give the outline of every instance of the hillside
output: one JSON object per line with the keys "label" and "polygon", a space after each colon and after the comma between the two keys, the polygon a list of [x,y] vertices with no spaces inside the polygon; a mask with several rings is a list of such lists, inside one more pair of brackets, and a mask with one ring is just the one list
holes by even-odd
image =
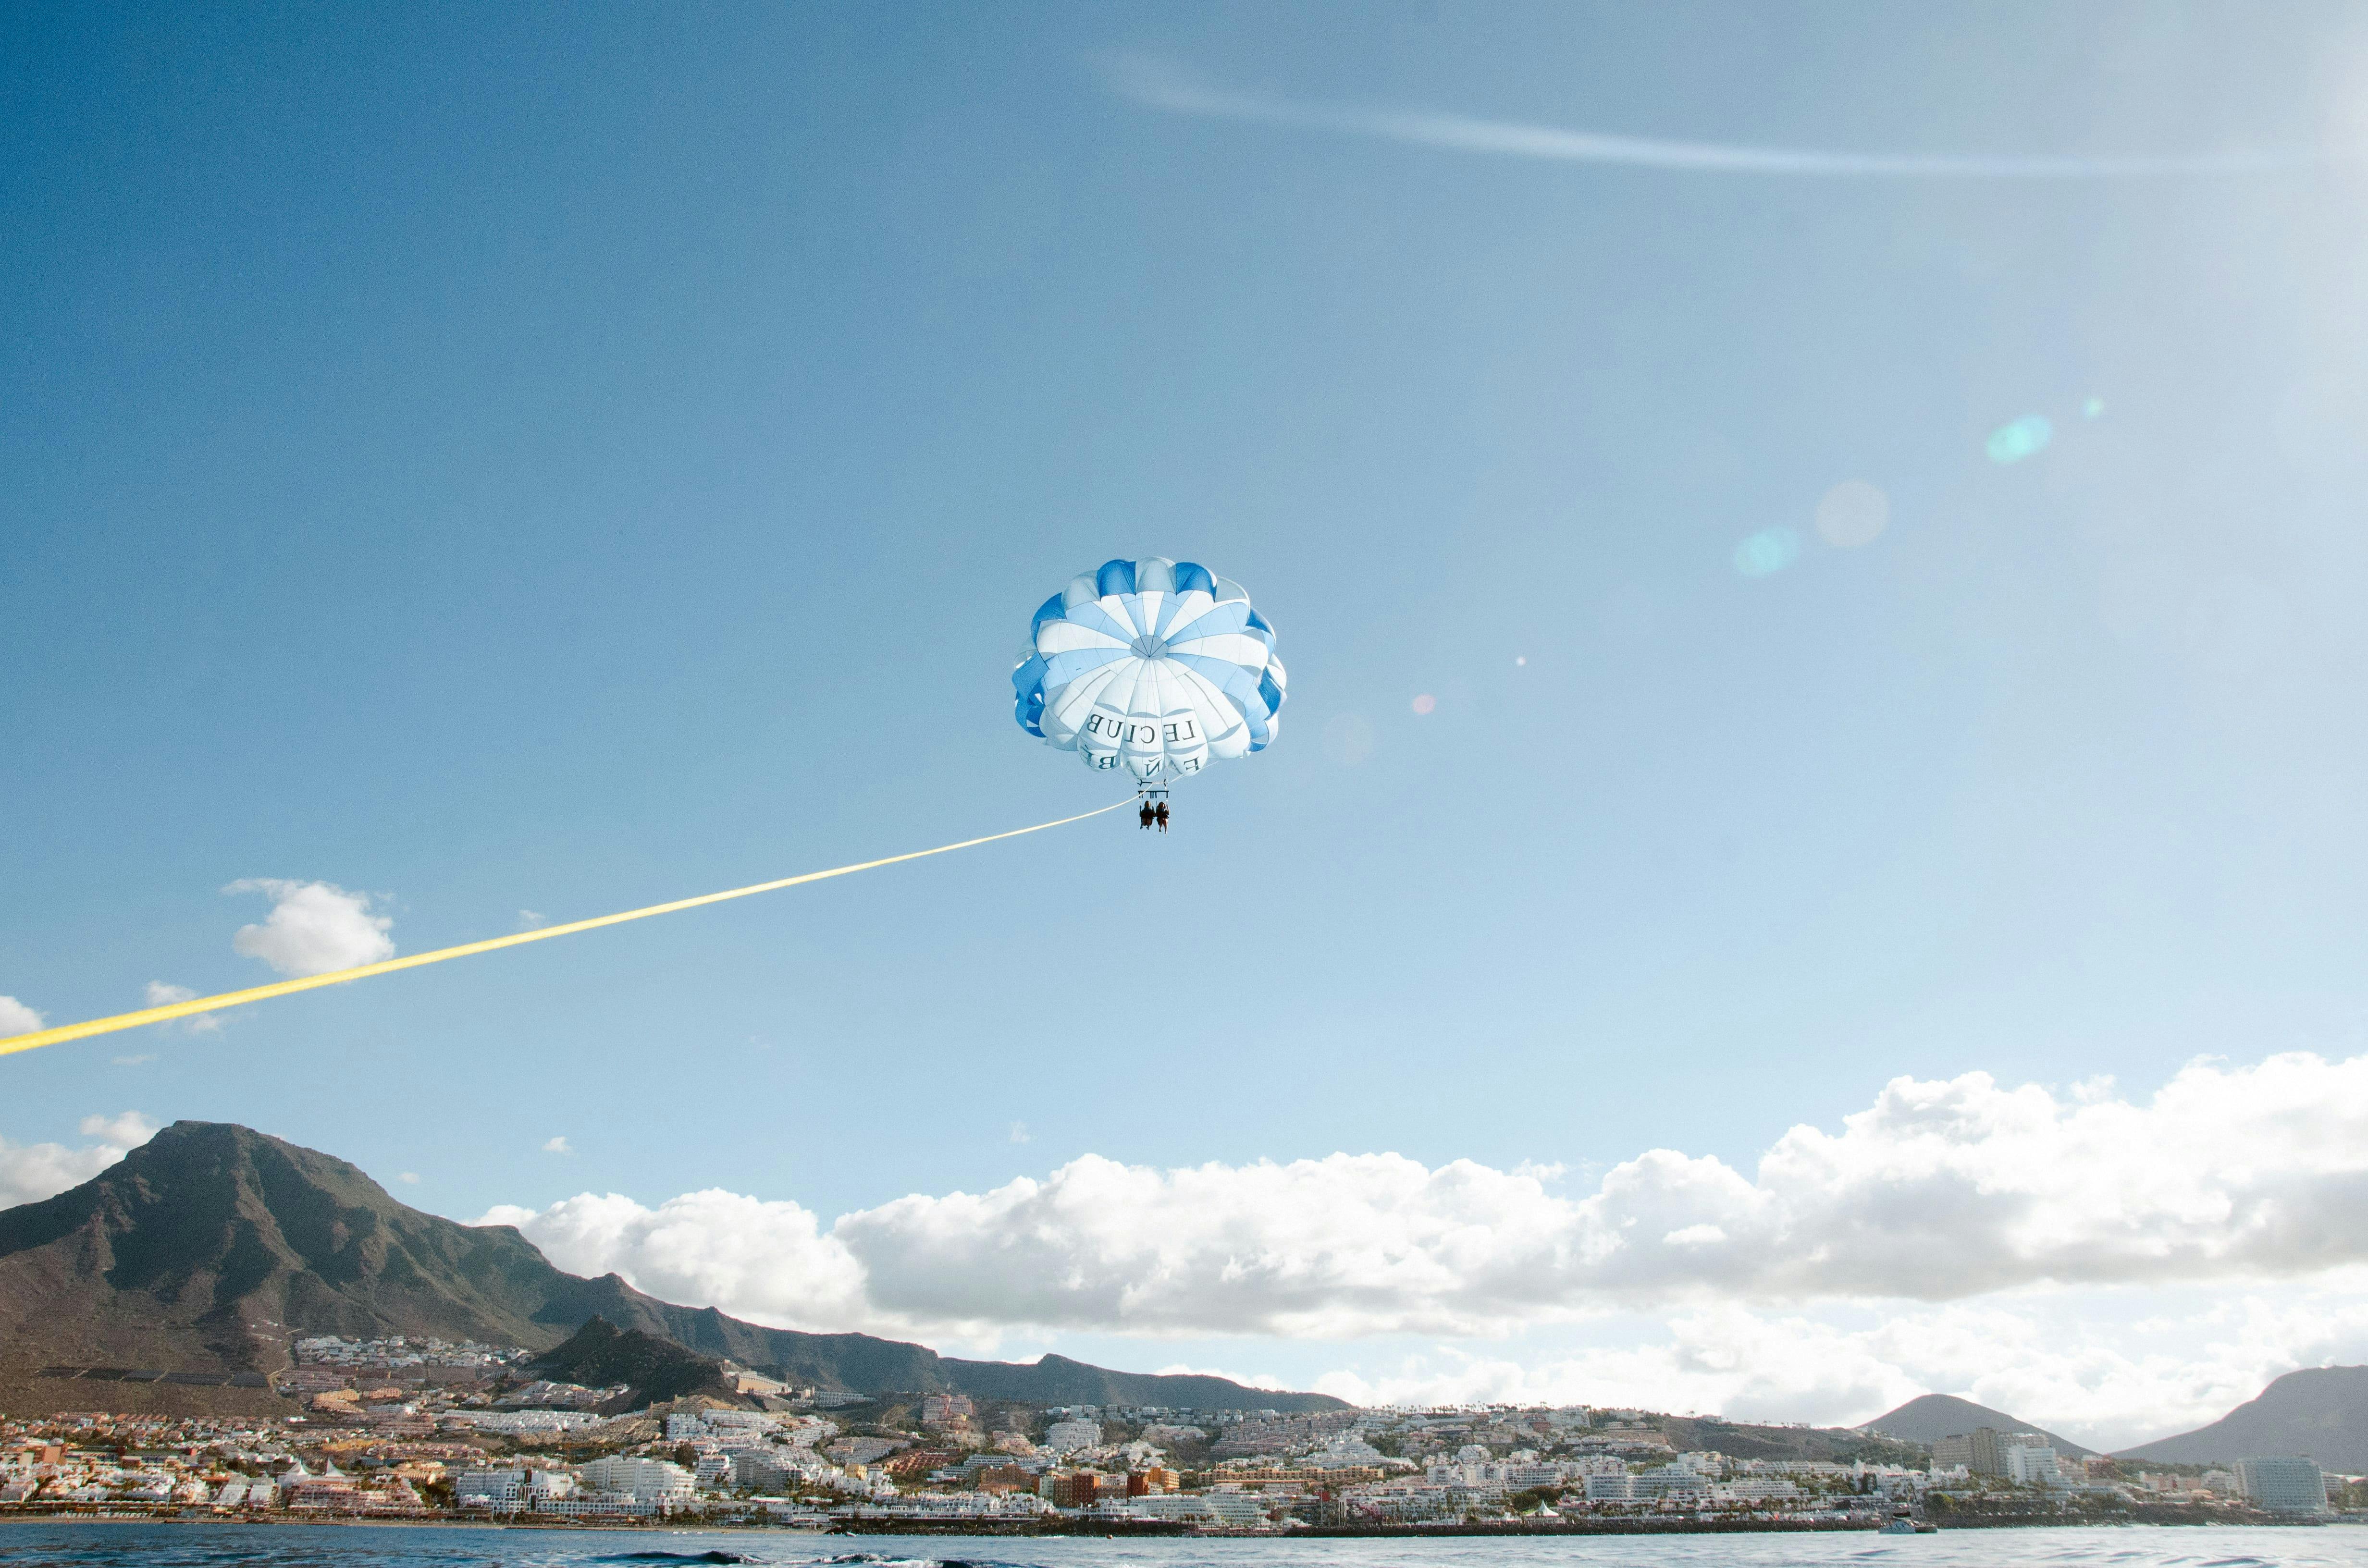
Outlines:
{"label": "hillside", "polygon": [[1343,1407],[1328,1396],[1254,1391],[1219,1379],[1123,1374],[1051,1356],[1033,1365],[947,1359],[925,1346],[860,1335],[814,1335],[752,1325],[714,1310],[677,1306],[641,1293],[614,1274],[589,1280],[557,1269],[513,1227],[470,1227],[404,1207],[353,1165],[235,1125],[178,1121],[90,1181],[51,1199],[0,1212],[0,1408],[243,1409],[269,1407],[273,1396],[260,1391],[46,1380],[36,1375],[46,1365],[142,1369],[180,1373],[268,1372],[285,1367],[291,1335],[432,1335],[552,1350],[594,1317],[792,1381],[860,1392],[950,1392],[1050,1403],[1116,1402],[1296,1411]]}
{"label": "hillside", "polygon": [[694,1395],[703,1395],[728,1403],[739,1403],[719,1360],[687,1349],[672,1341],[636,1330],[620,1331],[596,1315],[565,1342],[538,1358],[533,1369],[540,1376],[598,1389],[620,1383],[631,1385],[630,1406],[635,1408]]}
{"label": "hillside", "polygon": [[2046,1438],[2058,1453],[2078,1458],[2090,1457],[2095,1451],[2007,1414],[1964,1399],[1947,1395],[1927,1394],[1911,1400],[1883,1415],[1861,1425],[1857,1430],[1929,1446],[1941,1437],[1967,1434],[1983,1426],[2002,1432],[2032,1433]]}
{"label": "hillside", "polygon": [[2205,1464],[2248,1457],[2307,1454],[2327,1469],[2351,1474],[2368,1471],[2368,1365],[2303,1369],[2276,1378],[2260,1395],[2204,1427],[2125,1450],[2115,1457],[2159,1462]]}
{"label": "hillside", "polygon": [[1917,1457],[1903,1445],[1864,1429],[1824,1428],[1739,1423],[1715,1417],[1665,1416],[1656,1420],[1671,1446],[1680,1450],[1713,1449],[1735,1458],[1846,1462],[1862,1459],[1873,1462],[1906,1462]]}

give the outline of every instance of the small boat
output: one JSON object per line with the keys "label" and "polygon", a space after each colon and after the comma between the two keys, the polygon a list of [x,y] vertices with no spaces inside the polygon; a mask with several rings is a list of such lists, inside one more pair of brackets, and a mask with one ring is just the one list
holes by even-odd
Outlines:
{"label": "small boat", "polygon": [[1884,1535],[1912,1535],[1925,1533],[1938,1533],[1938,1526],[1918,1521],[1907,1507],[1896,1508],[1889,1519],[1880,1527],[1878,1533]]}

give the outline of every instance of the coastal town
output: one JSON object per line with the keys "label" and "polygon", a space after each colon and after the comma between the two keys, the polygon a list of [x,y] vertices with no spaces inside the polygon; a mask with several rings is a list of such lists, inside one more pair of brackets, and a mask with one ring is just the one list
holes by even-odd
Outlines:
{"label": "coastal town", "polygon": [[[0,1420],[0,1513],[274,1520],[476,1520],[515,1524],[679,1522],[859,1530],[1068,1530],[1176,1533],[1487,1528],[1924,1528],[2011,1522],[2312,1522],[2362,1515],[2368,1485],[2294,1456],[2243,1457],[2224,1467],[2142,1468],[2060,1453],[2041,1436],[1982,1427],[1930,1443],[1589,1406],[1341,1409],[1315,1412],[1021,1404],[946,1392],[880,1397],[789,1384],[738,1369],[734,1399],[692,1396],[630,1409],[631,1391],[552,1381],[518,1349],[429,1339],[351,1340],[312,1335],[291,1346],[293,1365],[268,1380],[288,1415],[234,1417],[73,1413]],[[1787,1437],[1852,1439],[1850,1458],[1777,1454]]]}

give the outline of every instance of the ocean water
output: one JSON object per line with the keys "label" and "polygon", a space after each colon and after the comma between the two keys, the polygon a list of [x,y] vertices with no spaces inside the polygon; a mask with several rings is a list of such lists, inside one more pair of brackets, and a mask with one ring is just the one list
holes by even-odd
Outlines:
{"label": "ocean water", "polygon": [[448,1528],[316,1527],[39,1520],[0,1523],[0,1563],[12,1568],[228,1568],[247,1563],[302,1568],[655,1568],[707,1563],[757,1563],[787,1568],[2004,1568],[2008,1565],[2102,1564],[2141,1568],[2368,1568],[2368,1528],[2338,1526],[2311,1528],[2134,1527],[1966,1529],[1927,1536],[1883,1538],[1862,1533],[1608,1537],[1315,1540],[826,1537],[803,1533],[559,1530]]}

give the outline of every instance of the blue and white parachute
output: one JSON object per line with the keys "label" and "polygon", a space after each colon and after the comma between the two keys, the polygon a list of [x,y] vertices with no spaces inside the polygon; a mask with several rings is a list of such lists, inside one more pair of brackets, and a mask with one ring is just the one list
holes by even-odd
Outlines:
{"label": "blue and white parachute", "polygon": [[1273,654],[1274,631],[1252,608],[1243,587],[1194,563],[1152,558],[1139,561],[1114,560],[1078,576],[1035,612],[1029,653],[1013,673],[1018,723],[1053,746],[1078,752],[1090,768],[1126,771],[1144,786],[1199,772],[1211,758],[1233,758],[1266,748],[1279,733],[1279,711],[1285,699],[1285,670]]}

